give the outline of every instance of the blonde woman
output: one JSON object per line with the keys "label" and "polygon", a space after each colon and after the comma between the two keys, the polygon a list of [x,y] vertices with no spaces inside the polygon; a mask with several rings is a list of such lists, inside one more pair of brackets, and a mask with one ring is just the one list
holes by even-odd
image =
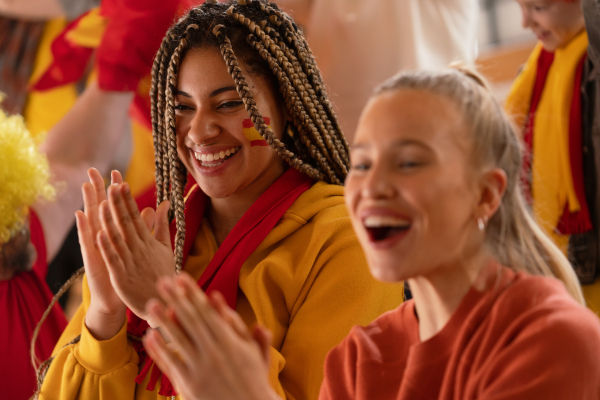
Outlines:
{"label": "blonde woman", "polygon": [[[373,276],[384,282],[409,281],[414,298],[365,327],[355,327],[347,338],[328,354],[320,399],[564,399],[596,399],[600,397],[600,320],[584,306],[581,290],[569,261],[535,223],[527,211],[519,186],[521,152],[519,141],[507,117],[479,77],[470,72],[450,71],[404,73],[385,83],[364,109],[351,151],[352,162],[345,189],[346,204]],[[157,301],[149,302],[148,311],[161,323],[161,332],[154,331],[145,337],[145,346],[188,399],[219,399],[242,393],[247,398],[275,398],[264,377],[266,331],[259,328],[249,332],[218,295],[207,297],[190,284],[187,275],[161,280],[158,287],[167,307]],[[160,332],[170,341],[168,347]]]}

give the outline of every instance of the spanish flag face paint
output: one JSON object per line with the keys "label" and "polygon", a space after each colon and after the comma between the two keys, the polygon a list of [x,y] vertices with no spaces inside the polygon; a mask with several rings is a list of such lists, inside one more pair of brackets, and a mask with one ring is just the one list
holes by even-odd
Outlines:
{"label": "spanish flag face paint", "polygon": [[[251,146],[268,146],[268,144],[261,134],[258,131],[254,125],[251,119],[243,119],[243,133],[247,140],[250,142]],[[263,117],[266,125],[270,128],[270,117]]]}

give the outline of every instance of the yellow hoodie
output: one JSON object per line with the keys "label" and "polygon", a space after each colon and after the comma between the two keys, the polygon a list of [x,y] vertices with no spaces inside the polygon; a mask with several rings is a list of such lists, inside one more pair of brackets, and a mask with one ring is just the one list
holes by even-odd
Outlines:
{"label": "yellow hoodie", "polygon": [[[401,303],[403,294],[402,285],[377,282],[370,274],[362,251],[353,231],[344,203],[342,187],[318,182],[300,196],[241,268],[236,309],[248,325],[258,322],[267,327],[273,334],[270,375],[272,384],[282,397],[290,399],[317,399],[323,375],[323,363],[327,352],[341,341],[355,324],[365,325],[384,312],[395,308]],[[138,373],[138,356],[127,338],[125,325],[115,337],[106,341],[97,341],[87,330],[83,321],[89,302],[89,290],[84,282],[84,303],[69,324],[55,350],[56,356],[48,372],[39,399],[82,399],[141,400],[166,398],[157,394],[159,382],[155,391],[145,390],[146,382],[138,387],[134,381]],[[183,269],[198,279],[218,249],[208,222],[204,221]],[[62,347],[80,333],[82,338],[78,344]]]}

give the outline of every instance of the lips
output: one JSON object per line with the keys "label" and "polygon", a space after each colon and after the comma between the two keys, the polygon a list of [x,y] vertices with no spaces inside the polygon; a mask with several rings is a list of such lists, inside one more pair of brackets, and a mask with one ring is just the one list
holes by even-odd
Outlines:
{"label": "lips", "polygon": [[538,40],[543,41],[548,39],[550,35],[551,34],[547,31],[543,32],[536,33]]}

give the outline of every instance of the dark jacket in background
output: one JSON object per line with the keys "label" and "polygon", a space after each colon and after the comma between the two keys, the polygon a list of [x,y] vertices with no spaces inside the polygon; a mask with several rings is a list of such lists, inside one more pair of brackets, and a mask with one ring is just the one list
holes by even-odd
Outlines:
{"label": "dark jacket in background", "polygon": [[600,0],[582,0],[582,5],[589,42],[588,57],[584,66],[581,91],[583,119],[583,166],[586,197],[589,208],[593,226],[593,230],[582,234],[571,235],[569,246],[569,258],[574,266],[581,283],[592,283],[600,274],[600,193],[598,182],[600,175]]}

